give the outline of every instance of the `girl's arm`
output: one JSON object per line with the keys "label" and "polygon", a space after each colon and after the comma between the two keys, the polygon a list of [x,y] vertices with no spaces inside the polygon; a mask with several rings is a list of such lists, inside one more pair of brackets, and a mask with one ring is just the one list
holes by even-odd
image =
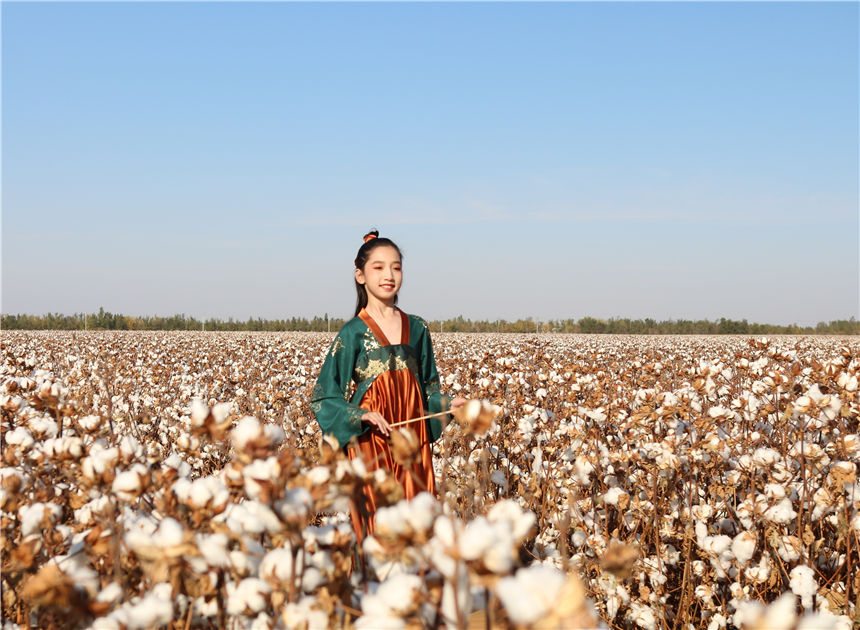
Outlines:
{"label": "girl's arm", "polygon": [[[426,324],[422,321],[424,325],[424,330],[419,347],[422,376],[424,380],[423,385],[424,391],[427,397],[427,413],[438,413],[459,407],[465,403],[467,399],[460,397],[453,398],[441,394],[441,388],[433,351],[429,330]],[[429,419],[431,438],[434,442],[441,434],[442,426],[438,418]]]}
{"label": "girl's arm", "polygon": [[344,343],[344,338],[341,333],[335,339],[327,355],[311,397],[311,409],[323,433],[334,436],[342,447],[346,446],[350,439],[361,434],[365,428],[362,424],[362,417],[367,411],[349,402],[352,388],[352,374],[355,364],[357,350]]}

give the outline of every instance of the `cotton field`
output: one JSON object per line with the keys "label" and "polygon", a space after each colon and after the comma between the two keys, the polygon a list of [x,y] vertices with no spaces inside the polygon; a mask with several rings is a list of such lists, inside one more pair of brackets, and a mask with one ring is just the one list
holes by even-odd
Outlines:
{"label": "cotton field", "polygon": [[[372,474],[321,436],[308,408],[308,396],[333,336],[308,333],[141,333],[3,332],[0,383],[1,426],[2,628],[433,628],[437,627],[690,629],[759,628],[845,629],[860,625],[860,399],[860,342],[852,338],[643,337],[436,334],[433,340],[444,393],[488,401],[504,409],[493,424],[452,421],[434,448],[439,494],[403,501],[399,484],[382,472]],[[380,498],[376,532],[356,549],[347,506],[368,483]],[[415,455],[407,434],[394,445],[395,456],[405,461]]]}

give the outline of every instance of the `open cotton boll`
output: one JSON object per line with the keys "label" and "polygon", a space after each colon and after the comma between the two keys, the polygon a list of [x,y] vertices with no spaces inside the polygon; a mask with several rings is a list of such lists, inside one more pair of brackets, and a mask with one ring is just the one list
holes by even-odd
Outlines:
{"label": "open cotton boll", "polygon": [[90,448],[89,455],[82,460],[81,465],[84,476],[90,479],[96,479],[102,475],[108,468],[112,468],[119,457],[119,451],[116,447],[106,448],[102,441],[96,441]]}
{"label": "open cotton boll", "polygon": [[790,580],[789,584],[793,593],[801,598],[801,603],[805,609],[811,609],[813,596],[817,593],[818,587],[813,569],[804,565],[798,565],[793,568],[789,574]]}
{"label": "open cotton boll", "polygon": [[619,499],[623,496],[630,497],[619,487],[616,486],[609,489],[604,495],[604,500],[607,504],[612,505],[619,505]]}
{"label": "open cotton boll", "polygon": [[271,533],[277,533],[283,529],[283,525],[272,510],[267,506],[256,501],[246,501],[240,504],[229,503],[223,514],[226,524],[230,529],[238,534],[250,534],[257,535],[267,531]]}
{"label": "open cotton boll", "polygon": [[375,520],[376,533],[380,536],[400,536],[406,533],[408,526],[405,516],[402,501],[397,504],[392,506],[380,508],[376,511]]}
{"label": "open cotton boll", "polygon": [[796,598],[791,594],[786,592],[773,602],[767,606],[757,628],[772,630],[791,630],[795,625],[797,617],[796,614]]}
{"label": "open cotton boll", "polygon": [[310,482],[312,486],[317,486],[322,485],[328,482],[331,476],[329,468],[324,466],[316,466],[306,473],[306,479]]}
{"label": "open cotton boll", "polygon": [[784,498],[778,503],[772,506],[765,511],[764,516],[766,519],[774,523],[781,524],[789,523],[796,518],[797,514],[793,508],[791,500],[787,498]]}
{"label": "open cotton boll", "polygon": [[121,599],[123,592],[122,586],[116,582],[112,582],[101,589],[101,591],[96,595],[95,600],[96,602],[108,604],[113,604]]}
{"label": "open cotton boll", "polygon": [[150,473],[148,468],[144,465],[139,463],[134,465],[131,469],[118,473],[114,479],[111,488],[112,492],[121,500],[130,502],[135,500],[146,487],[149,483]]}
{"label": "open cotton boll", "polygon": [[518,570],[514,576],[500,579],[496,586],[496,593],[504,606],[510,619],[516,624],[532,624],[548,614],[552,608],[565,582],[565,576],[560,570],[544,565],[538,565]]}
{"label": "open cotton boll", "polygon": [[421,492],[409,501],[405,516],[408,525],[416,532],[423,532],[428,530],[432,527],[435,516],[439,509],[439,505],[435,498],[430,494],[426,492]]}
{"label": "open cotton boll", "polygon": [[27,429],[22,426],[16,426],[13,430],[6,433],[4,437],[7,444],[15,445],[20,447],[25,450],[30,448],[34,444],[35,440]]}
{"label": "open cotton boll", "polygon": [[422,579],[416,575],[406,574],[397,574],[386,579],[377,589],[376,596],[381,599],[394,615],[405,615],[414,611],[419,601],[418,595],[423,583]]}
{"label": "open cotton boll", "polygon": [[301,524],[308,515],[313,502],[310,492],[304,488],[298,488],[287,492],[284,499],[276,501],[274,505],[275,511],[287,522],[293,524]]}
{"label": "open cotton boll", "polygon": [[777,552],[782,560],[789,563],[793,563],[799,559],[802,551],[802,543],[800,539],[795,536],[786,535],[778,536],[776,546]]}
{"label": "open cotton boll", "polygon": [[385,616],[366,614],[355,621],[354,626],[356,630],[403,630],[406,626],[405,622],[402,618],[394,616]]}
{"label": "open cotton boll", "polygon": [[174,611],[171,584],[161,583],[155,586],[141,598],[135,598],[109,615],[130,630],[145,629],[166,625],[173,619]]}
{"label": "open cotton boll", "polygon": [[41,532],[43,521],[46,521],[52,525],[62,516],[62,507],[51,502],[47,503],[38,502],[31,505],[21,505],[18,510],[18,514],[20,523],[21,535],[25,537]]}
{"label": "open cotton boll", "polygon": [[205,561],[211,567],[217,568],[229,566],[230,563],[228,551],[228,546],[229,540],[226,534],[219,533],[213,534],[196,534],[196,540],[197,548]]}
{"label": "open cotton boll", "polygon": [[144,449],[139,442],[134,436],[126,434],[123,437],[120,442],[119,447],[121,455],[128,459],[142,457],[144,453]]}
{"label": "open cotton boll", "polygon": [[747,531],[742,531],[733,538],[732,545],[732,552],[740,567],[745,567],[749,562],[755,552],[757,543],[757,537],[753,532]]}
{"label": "open cotton boll", "polygon": [[173,547],[181,544],[184,541],[185,531],[182,525],[176,520],[171,517],[163,519],[154,533],[151,538],[151,544],[160,547]]}
{"label": "open cotton boll", "polygon": [[282,620],[284,625],[287,629],[316,630],[327,630],[329,626],[328,614],[318,608],[319,604],[315,598],[309,596],[305,596],[297,603],[290,602],[284,606],[282,613]]}
{"label": "open cotton boll", "polygon": [[644,605],[637,601],[631,601],[629,610],[627,616],[633,623],[645,630],[656,630],[657,626],[657,620],[653,610],[650,606]]}
{"label": "open cotton boll", "polygon": [[96,415],[87,415],[82,417],[78,418],[77,423],[82,430],[86,432],[90,432],[96,429],[100,426],[101,422],[101,418]]}
{"label": "open cotton boll", "polygon": [[219,478],[215,476],[208,476],[197,479],[191,483],[188,495],[188,502],[195,507],[201,508],[206,507],[218,507],[226,504],[230,495],[229,490],[225,483]]}
{"label": "open cotton boll", "polygon": [[782,458],[779,452],[770,448],[758,448],[754,453],[752,458],[754,463],[758,466],[764,468],[770,467],[782,459]]}
{"label": "open cotton boll", "polygon": [[227,613],[233,615],[245,615],[261,612],[267,605],[269,596],[272,588],[264,581],[258,578],[250,577],[244,579],[237,584],[233,582],[227,582]]}
{"label": "open cotton boll", "polygon": [[487,549],[500,542],[497,537],[497,533],[488,520],[484,517],[478,517],[467,524],[462,534],[459,538],[458,545],[460,557],[466,560],[475,560],[481,557]]}
{"label": "open cotton boll", "polygon": [[[258,574],[262,578],[270,582],[274,581],[286,584],[294,577],[293,572],[293,567],[294,563],[292,551],[287,542],[286,546],[269,551],[263,558],[259,566]],[[295,567],[295,574],[298,575],[302,573],[303,569],[303,554],[299,553],[296,560]]]}
{"label": "open cotton boll", "polygon": [[256,459],[243,468],[244,488],[247,497],[254,500],[260,500],[263,495],[263,489],[261,484],[271,483],[276,482],[281,472],[281,467],[276,456],[272,456],[266,459]]}
{"label": "open cotton boll", "polygon": [[239,420],[231,435],[235,450],[244,450],[249,443],[257,439],[261,436],[262,429],[259,420],[252,416],[245,416]]}
{"label": "open cotton boll", "polygon": [[45,416],[33,416],[28,421],[28,426],[34,435],[44,437],[56,437],[59,431],[57,423],[49,417]]}
{"label": "open cotton boll", "polygon": [[191,474],[192,470],[190,465],[180,457],[178,453],[172,452],[162,463],[162,468],[170,468],[176,471],[180,478],[186,478]]}
{"label": "open cotton boll", "polygon": [[512,535],[518,543],[530,533],[536,522],[536,517],[534,513],[530,511],[522,509],[514,500],[507,499],[496,502],[487,513],[487,519],[491,522],[506,522],[510,524],[512,529]]}

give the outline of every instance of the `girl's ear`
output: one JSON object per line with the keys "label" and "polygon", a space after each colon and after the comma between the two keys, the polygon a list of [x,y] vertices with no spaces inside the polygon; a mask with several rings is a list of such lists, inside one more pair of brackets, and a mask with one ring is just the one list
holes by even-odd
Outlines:
{"label": "girl's ear", "polygon": [[355,281],[361,285],[365,284],[365,280],[363,272],[361,269],[355,269]]}

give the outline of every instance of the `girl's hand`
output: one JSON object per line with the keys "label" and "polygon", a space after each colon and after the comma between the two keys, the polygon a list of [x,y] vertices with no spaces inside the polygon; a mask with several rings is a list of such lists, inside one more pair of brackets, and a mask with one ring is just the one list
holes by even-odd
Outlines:
{"label": "girl's hand", "polygon": [[373,411],[366,411],[361,418],[362,422],[365,422],[376,428],[382,435],[389,436],[391,431],[389,423],[380,413]]}
{"label": "girl's hand", "polygon": [[465,398],[457,396],[451,400],[449,410],[453,410],[462,406],[469,400]]}

